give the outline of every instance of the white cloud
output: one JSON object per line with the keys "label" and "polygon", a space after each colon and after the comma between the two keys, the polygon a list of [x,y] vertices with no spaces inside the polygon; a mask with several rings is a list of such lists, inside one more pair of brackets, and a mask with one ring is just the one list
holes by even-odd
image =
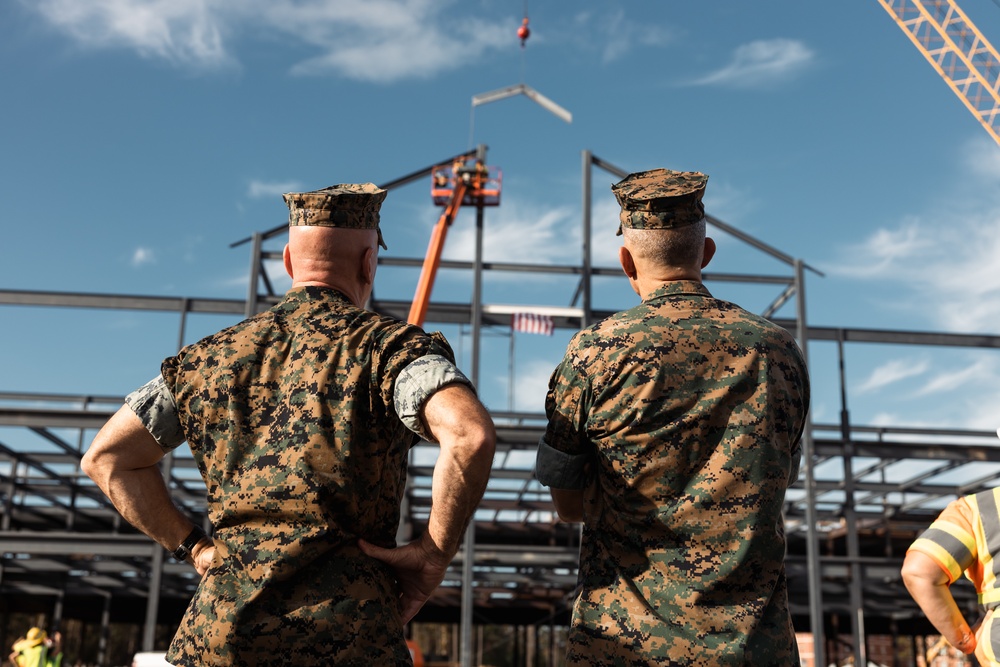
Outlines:
{"label": "white cloud", "polygon": [[422,79],[478,61],[483,54],[498,48],[510,48],[511,32],[509,26],[471,19],[452,21],[437,16],[448,3],[436,4],[410,0],[399,2],[371,3],[384,5],[378,10],[361,16],[352,15],[342,22],[304,19],[292,32],[321,51],[319,55],[296,64],[291,71],[297,75],[318,75],[334,73],[353,79],[383,83],[412,78]]}
{"label": "white cloud", "polygon": [[216,6],[222,3],[207,0],[35,0],[24,4],[35,9],[47,20],[85,46],[100,48],[132,48],[145,57],[158,58],[185,65],[213,68],[233,64],[223,45],[223,34]]}
{"label": "white cloud", "polygon": [[[544,208],[540,206],[524,206],[508,200],[485,225],[483,243],[485,260],[527,263],[573,263],[579,261],[580,247],[578,221],[573,218],[571,209],[567,207]],[[464,226],[450,232],[443,256],[447,259],[469,259],[475,255],[475,226]]]}
{"label": "white cloud", "polygon": [[155,263],[155,255],[151,249],[144,247],[138,247],[133,252],[130,261],[131,266],[137,268],[144,265]]}
{"label": "white cloud", "polygon": [[895,224],[878,227],[863,242],[842,247],[833,262],[822,267],[830,275],[900,286],[893,298],[894,308],[916,314],[932,323],[935,328],[965,332],[994,332],[1000,330],[1000,192],[995,185],[1000,175],[1000,149],[984,136],[958,147],[958,167],[947,171],[953,174],[951,183],[943,184],[938,200],[919,215],[910,215]]}
{"label": "white cloud", "polygon": [[929,214],[927,218],[910,218],[895,229],[879,228],[864,242],[843,249],[841,263],[824,268],[832,275],[901,284],[909,289],[895,298],[895,306],[921,314],[944,330],[968,332],[1000,330],[1000,207],[978,213],[957,212]]}
{"label": "white cloud", "polygon": [[602,62],[609,63],[619,60],[637,46],[656,46],[664,44],[672,40],[672,34],[660,26],[630,21],[625,18],[625,12],[620,9],[608,19],[600,22],[605,42],[602,54]]}
{"label": "white cloud", "polygon": [[994,183],[1000,180],[1000,149],[994,141],[982,139],[968,142],[963,149],[967,165],[973,174],[987,182]]}
{"label": "white cloud", "polygon": [[[966,367],[941,373],[934,377],[917,391],[917,395],[941,395],[958,390],[963,390],[972,387],[981,388],[993,385],[997,376],[996,371],[996,357],[994,353],[988,356],[980,355]],[[1000,425],[1000,415],[997,415],[996,420]]]}
{"label": "white cloud", "polygon": [[517,411],[539,413],[544,411],[544,403],[550,377],[555,367],[555,361],[535,359],[515,366],[514,402],[513,409]]}
{"label": "white cloud", "polygon": [[889,276],[902,271],[927,253],[935,251],[935,242],[925,232],[924,226],[920,220],[913,218],[907,218],[895,229],[876,229],[868,239],[845,248],[842,254],[848,259],[842,263],[831,266],[826,270],[833,274],[856,278],[873,278]]}
{"label": "white cloud", "polygon": [[577,49],[590,52],[599,51],[602,62],[606,64],[619,61],[637,47],[654,47],[666,45],[674,40],[674,31],[654,23],[628,20],[624,9],[618,8],[609,13],[596,13],[590,10],[580,11],[560,26],[546,26],[546,32],[541,36],[555,42],[571,42]]}
{"label": "white cloud", "polygon": [[486,52],[511,46],[513,29],[507,24],[454,15],[454,0],[275,0],[21,0],[24,5],[35,10],[50,23],[82,45],[93,48],[131,48],[144,57],[157,58],[194,69],[217,69],[237,64],[235,52],[239,37],[267,34],[269,38],[311,47],[315,54],[289,66],[292,73],[299,75],[333,74],[364,81],[389,82],[407,78],[424,78],[477,61]]}
{"label": "white cloud", "polygon": [[788,39],[755,40],[740,46],[735,51],[729,64],[694,81],[694,85],[716,85],[741,88],[751,88],[766,87],[786,82],[792,79],[812,65],[816,55],[801,41]]}
{"label": "white cloud", "polygon": [[872,370],[869,376],[857,389],[857,393],[866,393],[906,379],[925,373],[929,366],[927,360],[899,359],[891,360]]}
{"label": "white cloud", "polygon": [[260,198],[278,196],[290,192],[297,192],[300,188],[300,184],[294,181],[286,182],[269,182],[254,180],[249,184],[248,191],[249,198]]}

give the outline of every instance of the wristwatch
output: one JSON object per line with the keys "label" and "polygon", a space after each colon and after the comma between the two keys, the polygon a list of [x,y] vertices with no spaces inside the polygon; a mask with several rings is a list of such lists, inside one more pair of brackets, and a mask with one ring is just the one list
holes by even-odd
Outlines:
{"label": "wristwatch", "polygon": [[186,562],[191,555],[191,552],[201,539],[208,537],[202,528],[196,525],[189,534],[171,554],[178,562]]}

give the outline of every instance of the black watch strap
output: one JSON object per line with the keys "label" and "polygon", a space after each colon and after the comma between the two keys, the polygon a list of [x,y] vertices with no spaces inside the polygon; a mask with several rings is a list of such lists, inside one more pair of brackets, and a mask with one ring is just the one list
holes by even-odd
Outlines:
{"label": "black watch strap", "polygon": [[196,525],[189,534],[182,542],[172,553],[174,559],[180,562],[185,562],[190,556],[193,549],[199,541],[207,536],[200,526]]}

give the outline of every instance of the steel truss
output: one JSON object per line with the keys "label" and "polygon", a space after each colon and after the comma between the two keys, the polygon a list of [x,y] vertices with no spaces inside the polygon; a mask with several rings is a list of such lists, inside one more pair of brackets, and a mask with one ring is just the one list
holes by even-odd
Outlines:
{"label": "steel truss", "polygon": [[[795,334],[806,352],[814,345],[835,344],[841,366],[840,389],[845,404],[840,423],[810,425],[802,476],[789,493],[786,505],[787,561],[792,609],[797,629],[815,634],[818,665],[833,634],[850,635],[857,664],[865,664],[865,633],[908,635],[932,632],[902,586],[898,573],[906,547],[949,499],[1000,484],[1000,450],[991,446],[992,432],[938,428],[874,427],[850,423],[844,385],[845,347],[858,344],[915,345],[930,348],[1000,348],[1000,336],[813,326],[805,322],[804,273],[811,267],[711,216],[709,224],[788,266],[784,275],[706,273],[705,282],[737,282],[771,286],[779,293],[765,314]],[[39,608],[57,622],[63,617],[90,618],[102,608],[104,622],[116,618],[144,624],[144,645],[151,650],[156,624],[176,624],[197,583],[196,574],[126,524],[79,468],[79,460],[94,434],[121,404],[122,397],[0,392],[0,427],[24,430],[35,442],[31,447],[0,445],[0,592],[8,607]],[[445,582],[416,620],[457,622],[464,611],[478,622],[510,624],[566,623],[574,594],[579,543],[579,527],[558,523],[547,491],[532,478],[531,456],[544,429],[542,414],[494,411],[499,446],[489,486],[475,518],[471,539],[456,559]],[[241,240],[251,242],[252,283],[244,300],[0,290],[0,306],[154,311],[178,314],[179,341],[183,341],[188,314],[205,313],[242,317],[277,303],[264,263],[280,255],[262,249],[263,241],[284,232],[284,226]],[[442,262],[442,268],[472,271],[480,281],[484,272],[579,275],[578,300],[547,309],[557,328],[575,330],[612,314],[592,307],[592,278],[620,274],[617,269],[590,266],[591,178],[595,167],[620,177],[626,172],[584,151],[581,264],[569,266],[484,262],[480,251],[472,261]],[[433,448],[426,444],[416,447],[410,464],[401,537],[420,533],[429,515],[431,467],[421,456]],[[163,467],[176,503],[196,522],[206,522],[204,487],[191,456],[178,451]],[[478,296],[469,303],[430,302],[425,321],[438,324],[473,324],[476,337],[484,327],[510,325],[510,309],[482,303]],[[410,302],[373,299],[370,308],[405,320]],[[382,265],[420,267],[420,258],[382,257]],[[791,319],[774,317],[781,306],[794,297],[797,315]],[[975,606],[974,591],[959,586],[955,589],[961,605]],[[424,177],[422,169],[385,186],[399,187]]]}

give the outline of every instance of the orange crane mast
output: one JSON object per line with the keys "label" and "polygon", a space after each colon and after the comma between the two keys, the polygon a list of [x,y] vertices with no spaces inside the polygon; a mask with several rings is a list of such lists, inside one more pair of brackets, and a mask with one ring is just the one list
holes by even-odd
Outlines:
{"label": "orange crane mast", "polygon": [[996,142],[1000,145],[1000,56],[992,45],[953,0],[878,0],[918,49]]}

